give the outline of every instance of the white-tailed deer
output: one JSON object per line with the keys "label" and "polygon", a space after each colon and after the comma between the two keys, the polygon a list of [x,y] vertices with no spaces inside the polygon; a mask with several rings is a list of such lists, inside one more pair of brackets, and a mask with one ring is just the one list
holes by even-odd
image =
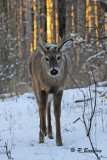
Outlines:
{"label": "white-tailed deer", "polygon": [[[52,99],[50,99],[49,95],[53,95],[54,111],[55,118],[56,124],[56,145],[61,147],[62,143],[61,132],[60,126],[61,106],[61,102],[63,91],[68,83],[69,83],[69,75],[71,71],[71,60],[68,53],[68,48],[72,47],[73,43],[73,39],[69,39],[62,43],[57,45],[51,44],[47,44],[40,41],[38,47],[32,54],[29,59],[29,72],[32,80],[32,84],[33,88],[36,98],[39,108],[40,122],[40,124],[39,143],[44,143],[44,138],[47,133],[49,138],[53,138],[52,131],[51,121],[51,117],[50,108]],[[46,130],[46,114],[47,112],[47,116],[48,126]]]}

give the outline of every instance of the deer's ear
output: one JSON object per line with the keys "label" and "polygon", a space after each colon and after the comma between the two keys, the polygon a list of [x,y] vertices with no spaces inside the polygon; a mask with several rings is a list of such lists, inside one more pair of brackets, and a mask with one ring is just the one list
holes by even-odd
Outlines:
{"label": "deer's ear", "polygon": [[40,39],[39,42],[39,47],[41,54],[44,54],[42,55],[46,54],[47,50],[47,48],[46,48],[44,43],[43,42],[42,43]]}
{"label": "deer's ear", "polygon": [[58,50],[64,53],[66,51],[71,50],[69,49],[73,48],[73,44],[74,40],[72,39],[68,39],[70,40],[67,40],[61,43],[61,45],[58,45]]}

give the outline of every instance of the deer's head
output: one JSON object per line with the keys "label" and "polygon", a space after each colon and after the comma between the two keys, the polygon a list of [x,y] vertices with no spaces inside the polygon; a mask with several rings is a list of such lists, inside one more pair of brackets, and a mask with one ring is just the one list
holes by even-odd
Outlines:
{"label": "deer's head", "polygon": [[61,71],[61,70],[64,66],[65,62],[64,54],[67,54],[65,53],[69,50],[68,49],[72,48],[73,44],[73,40],[71,39],[65,41],[64,42],[57,45],[53,44],[47,44],[40,41],[39,42],[39,46],[42,56],[43,54],[42,60],[43,66],[47,73],[51,76],[55,77],[59,75]]}

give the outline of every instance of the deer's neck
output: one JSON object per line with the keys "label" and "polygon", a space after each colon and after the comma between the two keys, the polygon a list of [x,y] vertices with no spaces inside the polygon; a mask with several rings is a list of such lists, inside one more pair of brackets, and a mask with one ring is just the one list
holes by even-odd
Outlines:
{"label": "deer's neck", "polygon": [[64,66],[62,66],[61,70],[58,75],[59,76],[52,77],[54,76],[49,75],[46,71],[44,67],[42,67],[41,77],[42,81],[42,82],[44,85],[45,86],[48,88],[50,93],[54,91],[55,90],[56,92],[57,88],[59,90],[63,90],[64,88],[65,83],[67,75],[66,71],[66,67]]}

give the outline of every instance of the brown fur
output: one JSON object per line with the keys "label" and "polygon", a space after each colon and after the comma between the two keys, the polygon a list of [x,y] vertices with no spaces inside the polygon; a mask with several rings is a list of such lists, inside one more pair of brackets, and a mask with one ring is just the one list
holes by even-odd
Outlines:
{"label": "brown fur", "polygon": [[[50,93],[53,94],[54,112],[56,124],[56,145],[60,146],[61,145],[62,145],[61,131],[60,126],[61,106],[61,102],[63,91],[68,83],[69,81],[69,73],[71,69],[71,62],[69,56],[65,51],[64,54],[61,50],[62,46],[61,45],[59,51],[56,45],[52,49],[49,45],[48,47],[46,46],[42,43],[40,43],[38,48],[33,53],[30,57],[29,60],[29,72],[32,80],[32,84],[33,88],[36,98],[39,108],[40,123],[39,142],[39,143],[43,143],[44,141],[44,137],[48,132],[48,137],[51,138],[53,138],[52,132],[51,119],[50,106],[51,108],[51,102],[48,102],[48,96]],[[58,74],[59,75],[55,76],[50,75],[51,71],[52,68],[57,68],[58,72]],[[46,131],[46,112],[47,114],[48,126]],[[58,56],[60,56],[60,60],[57,59]],[[45,59],[48,57],[49,61]]]}

